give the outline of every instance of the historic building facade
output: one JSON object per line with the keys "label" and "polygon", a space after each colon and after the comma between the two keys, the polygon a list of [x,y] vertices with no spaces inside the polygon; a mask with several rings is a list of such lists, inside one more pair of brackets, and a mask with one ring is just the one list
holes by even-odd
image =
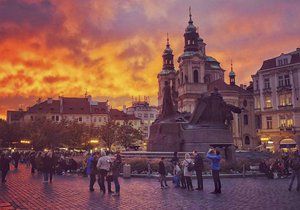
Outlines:
{"label": "historic building facade", "polygon": [[123,112],[127,113],[125,114],[136,116],[134,117],[141,120],[140,129],[142,130],[144,137],[148,138],[149,136],[149,129],[152,123],[157,119],[158,115],[158,111],[157,107],[153,106],[151,106],[147,100],[142,101],[138,100],[132,102],[132,106],[126,108],[126,107],[123,108]]}
{"label": "historic building facade", "polygon": [[8,123],[23,123],[32,122],[36,120],[41,119],[50,120],[54,122],[60,122],[63,120],[70,121],[74,121],[80,123],[84,123],[89,125],[93,125],[97,127],[103,125],[107,123],[110,117],[109,112],[108,102],[103,102],[93,101],[91,96],[87,96],[83,98],[60,97],[57,100],[50,98],[44,101],[38,100],[36,104],[30,107],[26,110],[12,111],[7,111],[7,119]]}
{"label": "historic building facade", "polygon": [[240,87],[235,84],[235,74],[232,68],[229,74],[230,80],[230,84],[226,84],[224,81],[224,74],[225,70],[221,67],[219,62],[214,58],[206,54],[206,45],[203,40],[199,35],[196,27],[193,22],[192,17],[190,12],[188,24],[185,30],[184,35],[184,52],[179,56],[178,61],[179,70],[175,70],[173,52],[170,46],[169,39],[167,37],[167,44],[162,56],[163,60],[163,67],[157,76],[159,85],[158,98],[158,108],[160,112],[163,100],[163,89],[167,83],[171,85],[172,99],[176,108],[180,112],[193,112],[196,105],[196,100],[203,94],[207,94],[217,88],[224,99],[228,103],[242,108],[242,115],[234,114],[234,119],[232,123],[232,132],[235,145],[241,149],[253,149],[257,147],[259,143],[257,138],[255,126],[254,101],[252,92],[248,90],[244,87]]}
{"label": "historic building facade", "polygon": [[280,56],[270,59],[264,61],[262,66],[255,75],[252,75],[255,101],[256,124],[259,136],[263,146],[267,149],[275,151],[281,148],[290,147],[295,147],[296,143],[300,144],[300,103],[299,99],[300,91],[300,48],[298,48],[294,51],[286,54],[282,53]]}

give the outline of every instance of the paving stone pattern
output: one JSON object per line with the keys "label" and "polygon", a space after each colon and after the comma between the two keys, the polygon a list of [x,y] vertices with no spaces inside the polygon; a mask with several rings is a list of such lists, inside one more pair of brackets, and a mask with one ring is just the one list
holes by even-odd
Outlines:
{"label": "paving stone pattern", "polygon": [[[289,179],[273,180],[269,180],[265,178],[226,178],[222,179],[222,195],[209,194],[213,189],[213,182],[209,179],[204,179],[204,192],[195,191],[191,192],[181,189],[175,189],[170,181],[169,188],[164,190],[160,189],[159,182],[155,179],[139,178],[121,179],[121,197],[114,197],[107,194],[104,195],[100,194],[98,185],[95,185],[95,192],[89,192],[88,187],[89,179],[76,175],[66,176],[55,176],[52,184],[46,184],[42,183],[42,176],[37,174],[31,175],[29,169],[22,166],[18,170],[9,172],[6,185],[0,185],[0,202],[6,207],[0,207],[0,209],[83,209],[145,209],[214,209],[256,209],[300,209],[300,193],[295,191],[288,192],[287,187]],[[12,206],[7,206],[8,202]],[[195,179],[194,186],[196,185]]]}

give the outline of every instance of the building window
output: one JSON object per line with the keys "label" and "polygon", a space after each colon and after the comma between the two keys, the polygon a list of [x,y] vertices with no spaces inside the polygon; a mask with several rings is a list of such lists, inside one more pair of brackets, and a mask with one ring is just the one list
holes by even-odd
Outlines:
{"label": "building window", "polygon": [[255,115],[255,123],[256,129],[261,129],[261,124],[262,126],[261,119],[261,115]]}
{"label": "building window", "polygon": [[256,90],[259,90],[259,83],[257,79],[255,83],[256,85]]}
{"label": "building window", "polygon": [[284,85],[284,80],[283,76],[279,76],[278,79],[278,83],[279,87],[283,87]]}
{"label": "building window", "polygon": [[248,115],[246,113],[244,116],[244,125],[248,125]]}
{"label": "building window", "polygon": [[245,136],[244,143],[245,141],[245,145],[250,145],[250,140],[249,136]]}
{"label": "building window", "polygon": [[52,121],[55,121],[55,116],[52,116]]}
{"label": "building window", "polygon": [[272,106],[271,96],[265,96],[265,107],[267,108],[271,108]]}
{"label": "building window", "polygon": [[291,127],[295,124],[293,124],[293,120],[291,116],[287,116],[286,121],[286,125],[287,127]]}
{"label": "building window", "polygon": [[283,94],[279,95],[279,105],[282,106],[288,106],[292,105],[292,94],[290,93],[286,94]]}
{"label": "building window", "polygon": [[278,60],[278,64],[279,66],[283,65],[283,64],[282,60]]}
{"label": "building window", "polygon": [[142,118],[142,114],[140,113],[138,113],[138,117],[141,118]]}
{"label": "building window", "polygon": [[198,83],[198,70],[194,70],[193,75],[194,83]]}
{"label": "building window", "polygon": [[154,114],[150,114],[150,118],[154,118]]}
{"label": "building window", "polygon": [[255,99],[255,109],[260,109],[261,108],[260,97],[259,96],[255,96],[254,101]]}
{"label": "building window", "polygon": [[79,117],[78,120],[80,122],[82,122],[82,117]]}
{"label": "building window", "polygon": [[270,87],[270,79],[269,78],[265,78],[264,81],[264,87],[265,89],[269,89]]}
{"label": "building window", "polygon": [[284,57],[283,62],[284,65],[288,64],[288,60],[289,59],[285,58]]}
{"label": "building window", "polygon": [[189,76],[185,75],[185,82],[188,83],[188,77]]}
{"label": "building window", "polygon": [[148,118],[148,114],[144,114],[144,118]]}
{"label": "building window", "polygon": [[289,75],[285,75],[284,78],[285,82],[285,86],[290,86],[290,79]]}
{"label": "building window", "polygon": [[272,129],[272,117],[270,116],[268,117],[266,117],[267,130],[268,129]]}
{"label": "building window", "polygon": [[93,121],[96,123],[97,119],[98,118],[94,117]]}
{"label": "building window", "polygon": [[56,121],[59,121],[59,116],[57,114],[56,119]]}
{"label": "building window", "polygon": [[100,116],[98,119],[99,123],[100,122],[102,121]]}

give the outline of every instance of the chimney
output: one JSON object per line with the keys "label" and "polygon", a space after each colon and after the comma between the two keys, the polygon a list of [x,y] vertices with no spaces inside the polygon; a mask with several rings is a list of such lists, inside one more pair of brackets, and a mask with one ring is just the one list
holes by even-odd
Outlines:
{"label": "chimney", "polygon": [[53,100],[52,98],[48,98],[47,100],[47,104],[52,104]]}

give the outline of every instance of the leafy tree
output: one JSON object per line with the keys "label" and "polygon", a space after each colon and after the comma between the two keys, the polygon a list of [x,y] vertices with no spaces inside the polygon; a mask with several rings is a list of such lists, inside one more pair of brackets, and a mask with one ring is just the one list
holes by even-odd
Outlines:
{"label": "leafy tree", "polygon": [[133,145],[138,141],[136,140],[142,140],[143,136],[141,131],[134,128],[130,125],[123,125],[119,127],[117,133],[117,142],[122,146],[125,148],[127,148]]}
{"label": "leafy tree", "polygon": [[117,138],[117,134],[118,128],[119,126],[113,122],[111,121],[106,124],[101,126],[98,130],[98,134],[97,135],[102,141],[107,148],[108,148],[110,152],[111,150],[112,145],[116,142]]}

